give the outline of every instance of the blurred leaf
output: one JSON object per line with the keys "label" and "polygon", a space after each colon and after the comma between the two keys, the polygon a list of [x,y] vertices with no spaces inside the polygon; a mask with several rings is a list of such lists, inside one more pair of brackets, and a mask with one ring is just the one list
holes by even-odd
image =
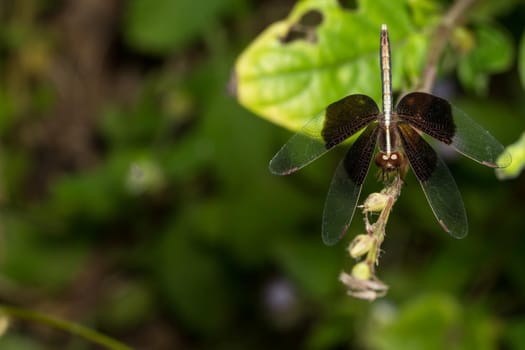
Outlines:
{"label": "blurred leaf", "polygon": [[0,133],[3,134],[7,131],[9,131],[12,124],[14,120],[14,107],[9,95],[7,91],[0,85]]}
{"label": "blurred leaf", "polygon": [[287,273],[305,292],[317,299],[328,296],[339,286],[338,281],[338,277],[341,267],[341,256],[332,249],[320,245],[319,239],[303,239],[300,241],[294,241],[289,243],[281,242],[276,247],[276,252],[278,259]]}
{"label": "blurred leaf", "polygon": [[[419,76],[430,31],[414,28],[409,16],[406,0],[363,0],[359,2],[360,7],[355,12],[342,9],[336,0],[307,0],[298,2],[287,19],[273,24],[258,37],[240,56],[235,67],[236,91],[240,103],[257,114],[277,124],[297,131],[308,120],[320,112],[330,103],[352,93],[368,94],[378,102],[381,95],[381,87],[378,57],[380,27],[385,22],[389,27],[393,61],[393,85],[396,90],[404,86],[402,77],[406,75],[410,77]],[[302,24],[303,18],[316,13],[321,20],[319,25],[307,26]],[[410,58],[405,63],[404,58]]]}
{"label": "blurred leaf", "polygon": [[432,0],[412,0],[407,2],[410,7],[411,13],[415,24],[422,27],[430,25],[429,21],[434,21],[438,22],[440,18],[438,15],[442,12],[443,8],[443,4],[439,2]]}
{"label": "blurred leaf", "polygon": [[320,350],[337,348],[338,345],[347,342],[350,334],[352,330],[348,325],[348,320],[338,320],[338,322],[328,323],[323,323],[322,328],[320,327],[312,331],[310,335],[307,349],[313,350],[318,349]]}
{"label": "blurred leaf", "polygon": [[120,284],[111,290],[107,300],[101,306],[100,316],[105,326],[111,329],[128,329],[140,326],[152,316],[154,302],[152,294],[146,285],[134,281]]}
{"label": "blurred leaf", "polygon": [[470,306],[464,309],[464,323],[466,336],[463,337],[463,348],[467,349],[490,350],[500,348],[499,340],[500,332],[500,323],[482,307],[475,305],[468,305]]}
{"label": "blurred leaf", "polygon": [[155,100],[155,96],[146,88],[140,100],[131,111],[114,108],[107,109],[104,114],[99,127],[111,146],[116,147],[129,147],[130,145],[143,144],[151,141],[152,139],[160,129],[160,125],[165,121]]}
{"label": "blurred leaf", "polygon": [[411,350],[424,349],[428,350],[453,349],[496,349],[495,338],[495,324],[486,322],[486,316],[480,315],[476,318],[471,318],[457,301],[446,295],[435,294],[422,296],[408,303],[396,311],[381,303],[376,303],[372,313],[372,317],[366,329],[366,341],[372,349],[400,349]]}
{"label": "blurred leaf", "polygon": [[213,141],[201,134],[198,134],[192,137],[188,137],[182,140],[179,140],[178,147],[169,147],[162,157],[163,165],[166,169],[166,176],[172,181],[182,182],[191,180],[198,174],[199,170],[206,167],[216,156]]}
{"label": "blurred leaf", "polygon": [[14,333],[8,331],[8,334],[4,335],[5,336],[0,337],[0,348],[3,350],[42,350],[47,349],[41,345],[35,340],[29,339],[26,335],[22,335]]}
{"label": "blurred leaf", "polygon": [[169,232],[160,241],[152,260],[154,270],[158,279],[163,294],[171,310],[191,329],[200,333],[217,333],[226,328],[231,315],[233,297],[228,290],[228,280],[220,262],[205,250],[200,248],[190,239],[185,224],[172,226]]}
{"label": "blurred leaf", "polygon": [[211,24],[222,14],[235,8],[236,0],[207,0],[205,6],[199,1],[187,0],[159,0],[155,1],[143,0],[131,0],[128,4],[125,20],[124,33],[129,44],[133,47],[149,53],[162,54],[173,52],[185,45],[209,28]]}
{"label": "blurred leaf", "polygon": [[525,348],[525,319],[521,318],[511,320],[510,321],[505,329],[504,337],[506,340],[507,347],[511,349],[520,349]]}
{"label": "blurred leaf", "polygon": [[427,43],[430,37],[423,35],[414,34],[408,36],[406,39],[405,45],[402,50],[393,51],[399,55],[392,58],[394,60],[402,62],[404,71],[403,80],[404,87],[409,86],[417,86],[421,77],[427,54]]}
{"label": "blurred leaf", "polygon": [[525,88],[525,32],[523,32],[521,40],[519,45],[518,64],[518,69],[520,74],[521,82],[523,86],[524,90]]}
{"label": "blurred leaf", "polygon": [[496,169],[496,174],[498,178],[502,180],[515,178],[520,175],[522,171],[525,167],[525,131],[518,140],[514,143],[506,147],[506,151],[510,153],[512,157],[512,163],[508,167]]}
{"label": "blurred leaf", "polygon": [[[52,222],[55,216],[60,217],[67,222],[76,225],[79,231],[97,231],[98,225],[106,220],[115,220],[121,215],[125,216],[129,207],[129,199],[144,194],[155,194],[165,189],[165,176],[156,155],[148,150],[137,149],[129,147],[118,152],[114,152],[98,167],[79,174],[65,176],[61,178],[52,185],[50,199],[36,211],[41,219],[56,227],[62,223]],[[88,232],[95,235],[100,232]],[[47,216],[52,216],[49,221]]]}
{"label": "blurred leaf", "polygon": [[486,95],[488,87],[488,81],[490,74],[498,73],[504,71],[509,68],[512,63],[513,55],[513,47],[512,42],[508,34],[500,27],[493,24],[484,24],[474,27],[475,43],[475,47],[460,60],[458,68],[459,77],[463,85],[481,95]]}
{"label": "blurred leaf", "polygon": [[53,185],[51,189],[51,197],[47,207],[42,208],[43,211],[49,210],[62,219],[73,220],[79,219],[83,221],[100,222],[116,214],[120,208],[118,204],[124,198],[124,193],[127,174],[129,168],[132,163],[128,156],[121,153],[106,161],[106,163],[91,171],[87,171],[81,174],[67,176],[62,178]]}
{"label": "blurred leaf", "polygon": [[4,222],[7,226],[5,241],[5,253],[0,268],[1,272],[17,282],[29,284],[39,287],[53,290],[61,287],[68,283],[77,275],[86,259],[89,247],[87,244],[54,241],[52,238],[38,235],[33,227],[27,223],[17,219],[12,218]]}
{"label": "blurred leaf", "polygon": [[497,17],[501,17],[507,14],[513,10],[513,8],[522,0],[500,0],[496,1],[492,0],[478,0],[475,5],[469,11],[469,17],[475,20],[482,21],[491,20]]}

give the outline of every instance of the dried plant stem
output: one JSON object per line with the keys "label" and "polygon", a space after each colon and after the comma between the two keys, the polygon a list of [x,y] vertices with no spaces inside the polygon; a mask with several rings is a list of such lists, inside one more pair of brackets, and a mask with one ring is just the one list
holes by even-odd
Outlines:
{"label": "dried plant stem", "polygon": [[454,28],[462,22],[466,12],[475,2],[475,0],[457,0],[445,15],[436,30],[428,52],[427,62],[426,63],[420,88],[418,90],[425,92],[430,92],[435,81],[440,58]]}
{"label": "dried plant stem", "polygon": [[[351,275],[344,272],[340,274],[340,280],[347,286],[349,295],[357,298],[369,300],[374,300],[385,295],[387,291],[388,286],[378,279],[375,273],[375,266],[377,265],[383,241],[386,234],[386,226],[390,214],[396,201],[400,195],[403,184],[402,177],[398,172],[392,181],[388,183],[384,189],[379,193],[373,193],[367,199],[363,207],[363,212],[365,216],[366,235],[360,235],[350,244],[349,251],[351,256],[357,257],[362,253],[367,255],[363,261],[355,265]],[[376,212],[380,211],[379,217],[374,223],[370,223],[369,218],[369,212]]]}
{"label": "dried plant stem", "polygon": [[367,234],[373,236],[375,245],[369,252],[367,255],[366,260],[370,267],[372,274],[375,274],[375,265],[377,265],[381,249],[380,248],[386,234],[386,226],[390,214],[396,201],[401,193],[403,181],[399,175],[397,175],[390,185],[385,188],[384,193],[386,196],[386,201],[385,206],[381,212],[377,221],[371,226],[368,221],[368,216],[365,212],[365,217],[367,229]]}

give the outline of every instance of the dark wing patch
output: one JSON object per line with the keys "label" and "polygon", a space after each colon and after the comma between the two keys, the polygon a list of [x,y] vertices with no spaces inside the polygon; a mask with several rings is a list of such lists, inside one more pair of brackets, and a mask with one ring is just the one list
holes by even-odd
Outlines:
{"label": "dark wing patch", "polygon": [[403,97],[397,106],[397,112],[400,119],[406,121],[419,130],[440,141],[446,144],[451,144],[456,130],[452,114],[452,109],[450,103],[443,99],[433,95],[421,92],[412,92]]}
{"label": "dark wing patch", "polygon": [[380,115],[379,109],[376,103],[368,96],[359,94],[355,94],[346,97],[329,105],[326,110],[324,125],[321,134],[325,142],[327,150],[334,147],[356,133]]}
{"label": "dark wing patch", "polygon": [[367,127],[350,148],[344,159],[344,167],[349,177],[355,184],[360,185],[363,183],[369,169],[370,164],[375,148],[377,141],[377,136],[379,129],[378,125],[376,124]]}
{"label": "dark wing patch", "polygon": [[430,178],[436,166],[437,159],[437,155],[433,148],[410,126],[406,124],[398,124],[398,128],[402,143],[404,152],[409,161],[414,172],[419,181],[423,182]]}

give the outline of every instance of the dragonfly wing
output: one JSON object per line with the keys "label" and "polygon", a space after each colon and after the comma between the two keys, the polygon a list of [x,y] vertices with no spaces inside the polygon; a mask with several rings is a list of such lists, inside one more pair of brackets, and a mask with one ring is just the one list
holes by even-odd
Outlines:
{"label": "dragonfly wing", "polygon": [[373,120],[376,119],[380,112],[375,102],[369,97],[365,95],[351,95],[329,105],[324,113],[319,115],[311,120],[280,149],[270,162],[269,169],[273,174],[282,175],[288,175],[302,168],[324,154],[333,147],[339,144],[362,129]]}
{"label": "dragonfly wing", "polygon": [[466,236],[468,232],[468,222],[462,198],[453,177],[452,176],[446,165],[433,149],[411,126],[404,124],[398,126],[404,151],[414,172],[420,183],[429,204],[436,218],[445,231],[455,238],[462,238]]}
{"label": "dragonfly wing", "polygon": [[458,152],[486,166],[497,168],[509,166],[511,160],[510,155],[505,151],[503,146],[487,131],[471,119],[463,112],[457,108],[452,106],[448,101],[433,95],[421,92],[413,92],[403,97],[396,108],[400,118],[408,122],[417,129],[446,144],[450,145]]}
{"label": "dragonfly wing", "polygon": [[329,150],[326,146],[324,141],[321,136],[321,132],[324,118],[324,113],[312,119],[281,148],[272,159],[269,164],[269,169],[271,173],[278,175],[288,175],[302,168],[321,156]]}
{"label": "dragonfly wing", "polygon": [[322,229],[322,234],[323,242],[327,245],[333,245],[339,241],[345,234],[352,220],[359,197],[363,183],[366,177],[377,140],[378,128],[377,124],[373,124],[366,128],[350,148],[345,157],[339,164],[336,170],[329,189],[325,203],[323,214]]}
{"label": "dragonfly wing", "polygon": [[486,130],[474,121],[465,113],[456,107],[452,107],[456,128],[456,132],[452,140],[451,146],[460,153],[484,165],[494,168],[498,168],[507,167],[511,162],[511,157],[502,144],[498,141]]}

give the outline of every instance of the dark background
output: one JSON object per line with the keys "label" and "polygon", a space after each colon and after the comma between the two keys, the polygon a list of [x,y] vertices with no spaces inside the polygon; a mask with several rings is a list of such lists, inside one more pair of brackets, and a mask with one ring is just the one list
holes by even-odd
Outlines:
{"label": "dark background", "polygon": [[[1,0],[0,11],[0,298],[4,304],[24,307],[85,324],[139,349],[444,349],[492,349],[525,347],[525,203],[525,177],[500,183],[491,170],[462,157],[449,157],[449,165],[463,196],[470,223],[469,237],[459,241],[446,235],[437,224],[412,174],[391,216],[377,274],[391,288],[386,298],[372,303],[351,299],[337,279],[341,270],[350,268],[354,262],[344,254],[347,242],[364,228],[356,218],[343,244],[328,248],[321,243],[320,228],[323,203],[333,171],[342,153],[337,150],[291,177],[273,177],[267,170],[268,161],[291,134],[248,112],[225,89],[237,56],[268,25],[287,16],[295,1],[216,0],[204,1],[127,1],[91,0],[61,1]],[[515,63],[510,70],[492,77],[488,96],[457,95],[473,119],[479,119],[505,145],[515,141],[523,130],[525,105]],[[92,349],[84,340],[35,323],[13,320],[10,330],[0,340],[1,349]],[[507,29],[517,47],[523,25],[524,8],[517,5],[496,18]],[[370,175],[363,194],[379,187],[377,181]]]}

